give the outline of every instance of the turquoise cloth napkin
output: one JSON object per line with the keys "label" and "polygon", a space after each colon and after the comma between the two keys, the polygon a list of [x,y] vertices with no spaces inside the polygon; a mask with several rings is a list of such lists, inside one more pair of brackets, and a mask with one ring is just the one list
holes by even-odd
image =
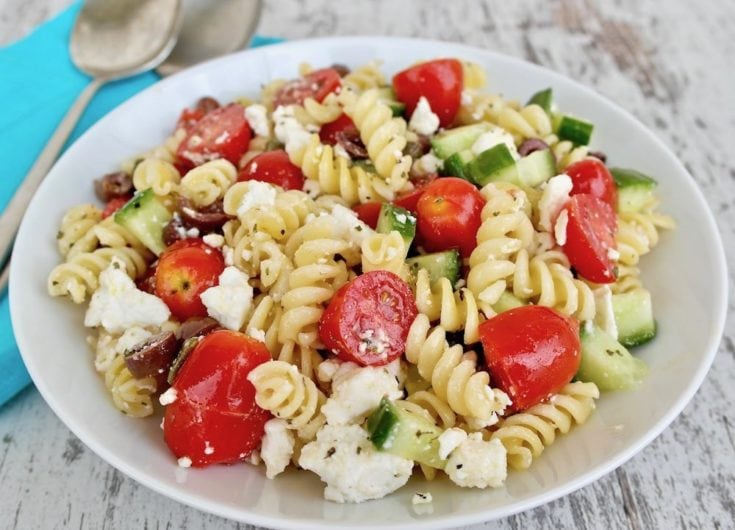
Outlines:
{"label": "turquoise cloth napkin", "polygon": [[[65,113],[90,79],[74,67],[68,53],[70,32],[81,4],[77,3],[40,27],[27,37],[0,50],[0,158],[3,164],[3,174],[0,180],[0,209],[4,209]],[[10,320],[8,299],[6,294],[0,301],[0,407],[31,382],[23,364],[14,339]],[[100,118],[133,95],[158,81],[159,76],[152,71],[132,78],[108,84],[98,92],[84,113],[67,143],[67,147]],[[255,36],[250,45],[254,47],[283,41],[279,38]]]}

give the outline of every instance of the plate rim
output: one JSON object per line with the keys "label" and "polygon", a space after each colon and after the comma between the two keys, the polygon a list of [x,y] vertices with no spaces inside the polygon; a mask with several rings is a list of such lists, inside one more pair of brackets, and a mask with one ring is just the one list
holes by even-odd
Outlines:
{"label": "plate rim", "polygon": [[[588,470],[569,482],[523,500],[511,502],[504,506],[467,514],[452,514],[394,524],[383,525],[379,528],[404,529],[422,527],[429,529],[446,527],[446,525],[466,525],[495,520],[529,510],[567,495],[595,481],[619,467],[641,451],[663,432],[681,413],[701,386],[716,356],[726,324],[729,286],[726,257],[722,240],[714,215],[698,185],[690,173],[668,145],[634,115],[619,105],[588,86],[548,68],[517,57],[470,45],[433,39],[371,35],[360,36],[326,37],[291,40],[262,47],[243,50],[208,61],[163,79],[126,100],[100,119],[79,137],[56,162],[50,172],[74,149],[76,144],[96,132],[110,116],[124,113],[141,98],[146,98],[151,91],[164,89],[169,85],[200,74],[220,63],[224,63],[245,55],[265,55],[275,48],[287,50],[291,47],[298,56],[300,45],[307,43],[326,47],[378,41],[398,46],[402,43],[424,44],[433,48],[439,46],[446,47],[447,55],[484,54],[499,62],[515,63],[525,68],[537,69],[551,81],[559,78],[636,123],[641,132],[659,148],[682,173],[688,176],[687,184],[706,221],[705,230],[713,233],[714,250],[717,257],[715,267],[718,273],[712,280],[722,287],[718,300],[711,304],[717,318],[711,329],[718,331],[709,337],[703,357],[687,386],[667,412],[634,443],[616,453],[614,457]],[[234,509],[195,494],[173,490],[154,476],[130,467],[91,435],[58,404],[48,390],[31,356],[23,354],[31,348],[26,337],[17,333],[20,309],[16,292],[21,292],[18,275],[13,273],[18,269],[18,260],[12,260],[9,290],[11,319],[19,350],[34,384],[45,401],[65,426],[99,457],[138,483],[168,498],[199,510],[232,520],[263,526],[293,530],[307,528],[343,527],[356,528],[375,528],[349,521],[287,519],[259,514],[244,508]],[[28,229],[25,215],[18,232],[21,237]],[[33,197],[32,205],[49,181],[45,181]]]}

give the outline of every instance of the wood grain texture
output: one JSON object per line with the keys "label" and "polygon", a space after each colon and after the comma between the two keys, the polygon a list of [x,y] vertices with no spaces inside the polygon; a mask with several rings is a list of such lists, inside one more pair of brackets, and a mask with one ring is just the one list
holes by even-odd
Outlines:
{"label": "wood grain texture", "polygon": [[[462,1],[378,0],[370,2],[336,2],[325,0],[267,0],[259,32],[293,38],[359,34],[381,34],[425,37],[462,42],[534,61],[582,82],[622,105],[653,130],[675,151],[698,182],[717,217],[729,261],[735,260],[735,162],[730,152],[735,136],[735,75],[731,66],[735,51],[732,24],[735,19],[735,3],[731,0],[670,0],[666,2],[634,0],[594,1],[590,0]],[[735,528],[735,417],[733,411],[735,372],[735,305],[731,300],[726,333],[713,367],[699,392],[683,413],[656,441],[617,471],[575,493],[537,509],[475,528],[529,529],[562,528]],[[94,455],[59,422],[34,389],[28,389],[0,411],[0,526],[11,528],[251,528],[192,510],[135,484]],[[62,0],[10,1],[0,15],[0,43],[13,40],[68,1]]]}

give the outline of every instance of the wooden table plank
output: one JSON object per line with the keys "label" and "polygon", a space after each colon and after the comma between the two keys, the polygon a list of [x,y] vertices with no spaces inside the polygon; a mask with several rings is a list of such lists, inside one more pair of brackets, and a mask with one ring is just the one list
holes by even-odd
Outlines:
{"label": "wooden table plank", "polygon": [[[534,61],[585,83],[629,110],[673,148],[701,186],[717,218],[729,261],[735,260],[735,166],[731,152],[735,134],[735,77],[733,73],[735,4],[732,0],[671,1],[663,2],[628,0],[531,0],[516,2],[454,0],[450,2],[377,0],[372,2],[331,2],[327,0],[269,0],[260,25],[260,33],[294,38],[358,34],[380,34],[425,37],[463,42]],[[726,334],[710,375],[683,414],[652,444],[620,469],[578,492],[534,510],[475,528],[735,528],[735,416],[732,411],[735,375],[735,307],[731,301]],[[9,528],[250,528],[190,509],[137,485],[92,454],[63,426],[32,388],[0,410],[0,513]],[[0,13],[0,42],[11,42],[65,4],[69,0],[34,0],[3,7]]]}

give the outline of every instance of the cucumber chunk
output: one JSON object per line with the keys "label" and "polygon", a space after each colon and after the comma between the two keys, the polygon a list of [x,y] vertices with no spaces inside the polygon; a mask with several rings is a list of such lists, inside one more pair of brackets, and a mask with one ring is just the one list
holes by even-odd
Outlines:
{"label": "cucumber chunk", "polygon": [[582,381],[593,382],[602,390],[618,390],[629,389],[639,384],[648,373],[648,368],[644,361],[632,356],[626,348],[607,333],[595,325],[590,328],[583,326],[581,333],[581,343],[582,349],[580,366],[575,377]]}
{"label": "cucumber chunk", "polygon": [[509,291],[504,291],[501,295],[497,302],[493,304],[493,308],[497,313],[501,313],[509,310],[526,305],[526,304]]}
{"label": "cucumber chunk", "polygon": [[444,469],[446,462],[439,457],[439,444],[438,439],[443,430],[428,420],[403,409],[384,397],[377,408],[368,419],[367,429],[371,440],[377,449],[439,469]]}
{"label": "cucumber chunk", "polygon": [[405,110],[406,105],[398,100],[392,88],[387,87],[377,89],[379,94],[378,100],[383,103],[390,107],[394,116],[402,116]]}
{"label": "cucumber chunk", "polygon": [[591,122],[578,118],[567,115],[559,115],[555,121],[558,123],[557,128],[557,134],[561,139],[570,141],[577,145],[588,145],[593,131],[594,126]]}
{"label": "cucumber chunk", "polygon": [[473,153],[469,150],[465,150],[453,154],[444,161],[442,174],[446,176],[453,176],[465,179],[465,180],[472,181],[468,165],[474,158]]}
{"label": "cucumber chunk", "polygon": [[398,231],[406,243],[406,250],[410,246],[415,236],[416,228],[416,217],[407,210],[389,203],[383,203],[381,207],[376,229],[379,233],[388,234],[392,231]]}
{"label": "cucumber chunk", "polygon": [[149,249],[158,256],[166,249],[163,240],[163,229],[172,218],[172,214],[150,188],[137,194],[115,214],[114,221],[127,229],[134,235]]}
{"label": "cucumber chunk", "polygon": [[551,114],[552,110],[553,102],[553,93],[551,88],[547,88],[536,93],[530,98],[527,104],[536,104],[540,106],[547,114]]}
{"label": "cucumber chunk", "polygon": [[455,249],[451,250],[418,256],[405,260],[415,275],[422,268],[428,272],[432,283],[436,282],[443,277],[447,278],[454,286],[460,278],[461,262],[458,251]]}
{"label": "cucumber chunk", "polygon": [[646,343],[655,337],[657,330],[656,323],[654,319],[650,292],[641,288],[626,293],[616,294],[612,296],[613,313],[618,331],[618,339],[621,344],[627,347],[637,346]]}
{"label": "cucumber chunk", "polygon": [[490,130],[491,125],[486,123],[480,123],[458,127],[441,132],[434,137],[431,141],[432,147],[437,157],[444,160],[450,157],[454,153],[462,151],[469,150],[480,135]]}
{"label": "cucumber chunk", "polygon": [[638,211],[651,202],[654,190],[657,185],[656,180],[642,173],[632,169],[616,168],[611,168],[610,171],[613,176],[617,189],[617,208],[620,213],[633,213]]}
{"label": "cucumber chunk", "polygon": [[530,187],[535,187],[548,180],[557,174],[556,167],[556,161],[554,156],[550,149],[546,149],[537,151],[531,153],[517,161],[517,167],[519,179],[522,185]]}
{"label": "cucumber chunk", "polygon": [[518,183],[518,177],[515,159],[505,143],[500,143],[482,152],[473,160],[469,163],[468,167],[472,181],[481,187],[485,186],[489,182],[502,180],[511,182]]}

